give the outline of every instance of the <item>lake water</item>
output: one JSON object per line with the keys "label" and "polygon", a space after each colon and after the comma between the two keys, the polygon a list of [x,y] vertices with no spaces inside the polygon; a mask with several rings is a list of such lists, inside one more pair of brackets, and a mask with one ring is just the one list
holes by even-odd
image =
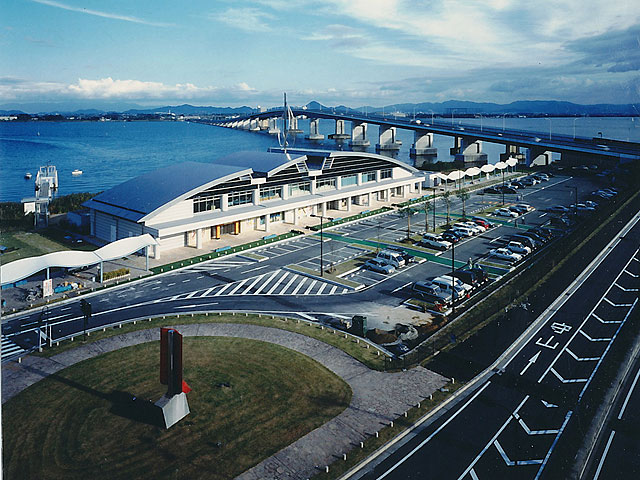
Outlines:
{"label": "lake water", "polygon": [[[272,146],[278,146],[278,139],[264,134],[183,122],[0,122],[0,201],[19,201],[24,197],[33,195],[35,177],[39,166],[50,164],[57,167],[59,178],[59,195],[80,192],[96,192],[107,189],[126,180],[157,168],[184,161],[212,162],[228,154],[243,150],[263,151]],[[504,127],[540,132],[548,135],[550,126],[553,134],[574,135],[589,137],[597,137],[601,131],[603,137],[640,142],[640,118],[612,118],[577,118],[504,118]],[[326,139],[322,142],[310,142],[303,139],[308,130],[309,120],[299,122],[299,127],[306,133],[297,136],[293,146],[337,149],[335,141]],[[409,149],[413,141],[413,132],[399,129],[396,136],[403,142],[397,158],[410,164]],[[452,137],[435,135],[433,144],[438,150],[438,161],[450,161],[449,149],[452,145]],[[483,143],[483,151],[488,154],[490,163],[496,163],[504,149],[502,145]],[[378,134],[377,126],[369,125],[368,135],[372,145],[368,150],[374,152]],[[321,119],[320,130],[326,136],[334,131],[334,122]],[[482,120],[484,126],[503,127],[503,118]],[[454,119],[454,123],[480,124],[480,119]],[[83,175],[71,176],[74,169],[82,169]],[[25,172],[32,172],[32,180],[24,180]]]}

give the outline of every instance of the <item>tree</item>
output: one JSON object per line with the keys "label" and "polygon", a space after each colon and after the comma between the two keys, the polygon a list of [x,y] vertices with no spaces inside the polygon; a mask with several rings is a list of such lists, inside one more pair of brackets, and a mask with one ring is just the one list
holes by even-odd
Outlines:
{"label": "tree", "polygon": [[444,202],[446,207],[446,211],[447,225],[451,224],[450,223],[450,209],[451,197],[451,193],[450,191],[446,191],[442,194],[442,198]]}
{"label": "tree", "polygon": [[466,218],[466,214],[465,203],[470,197],[469,193],[468,193],[467,189],[459,189],[457,194],[455,195],[461,200],[462,204],[462,214],[463,218]]}
{"label": "tree", "polygon": [[407,207],[399,211],[402,216],[406,216],[407,220],[407,240],[410,240],[411,236],[411,227],[410,222],[411,216],[418,212],[417,211],[416,209],[411,207]]}
{"label": "tree", "polygon": [[429,229],[429,214],[433,209],[432,205],[429,201],[425,201],[423,205],[423,208],[425,216],[425,233],[428,233]]}

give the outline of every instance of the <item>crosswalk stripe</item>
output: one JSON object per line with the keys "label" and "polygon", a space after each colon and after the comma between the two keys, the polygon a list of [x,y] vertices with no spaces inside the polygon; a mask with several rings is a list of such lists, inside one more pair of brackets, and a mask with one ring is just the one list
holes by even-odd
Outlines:
{"label": "crosswalk stripe", "polygon": [[305,291],[304,295],[308,295],[317,282],[319,281],[314,279],[311,283],[306,291]]}
{"label": "crosswalk stripe", "polygon": [[280,276],[276,283],[265,293],[268,295],[270,295],[282,282],[289,274],[289,272],[284,272],[284,274]]}
{"label": "crosswalk stripe", "polygon": [[316,293],[316,295],[321,295],[324,290],[328,284],[327,283],[323,283]]}
{"label": "crosswalk stripe", "polygon": [[336,291],[338,287],[337,285],[334,285],[331,289],[329,293],[330,294],[334,294]]}
{"label": "crosswalk stripe", "polygon": [[343,292],[343,294],[348,292],[348,289],[347,288],[343,288],[342,294]]}
{"label": "crosswalk stripe", "polygon": [[5,336],[2,336],[2,358],[7,358],[16,354],[20,354],[26,350],[16,344]]}
{"label": "crosswalk stripe", "polygon": [[280,270],[276,270],[267,280],[267,281],[261,284],[255,292],[254,294],[258,294],[271,282],[274,277],[280,273]]}
{"label": "crosswalk stripe", "polygon": [[248,288],[243,291],[240,295],[244,295],[248,293],[265,275],[266,274],[262,274],[255,279]]}
{"label": "crosswalk stripe", "polygon": [[234,295],[238,289],[239,290],[249,279],[243,279],[238,285],[229,292],[229,295]]}
{"label": "crosswalk stripe", "polygon": [[210,288],[205,291],[200,295],[201,299],[202,297],[206,297],[214,288],[216,288],[215,286]]}
{"label": "crosswalk stripe", "polygon": [[[224,285],[214,294],[214,296],[218,296],[220,295],[230,287],[234,283],[228,283]],[[212,287],[214,288],[218,287],[216,286],[217,287]]]}
{"label": "crosswalk stripe", "polygon": [[306,282],[307,281],[307,277],[303,277],[302,280],[297,286],[292,293],[294,295],[296,295],[298,292]]}
{"label": "crosswalk stripe", "polygon": [[289,288],[296,279],[300,277],[298,276],[300,275],[294,274],[290,279],[288,283],[282,288],[278,294],[284,294]]}

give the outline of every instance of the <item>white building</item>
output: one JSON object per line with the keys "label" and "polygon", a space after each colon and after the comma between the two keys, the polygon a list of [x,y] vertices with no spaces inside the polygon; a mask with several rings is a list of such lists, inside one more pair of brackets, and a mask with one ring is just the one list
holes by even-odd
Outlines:
{"label": "white building", "polygon": [[199,249],[216,240],[214,247],[224,246],[224,236],[257,230],[268,232],[274,223],[284,222],[295,228],[301,218],[316,214],[327,215],[328,210],[344,210],[347,217],[353,206],[369,206],[376,202],[392,203],[419,193],[424,175],[413,167],[395,159],[371,153],[311,150],[289,150],[288,155],[281,152],[241,152],[220,159],[215,163],[187,162],[166,167],[137,177],[102,193],[85,203],[90,210],[91,235],[107,241],[149,233],[159,241],[153,256],[160,259],[161,252],[179,247],[189,246]]}

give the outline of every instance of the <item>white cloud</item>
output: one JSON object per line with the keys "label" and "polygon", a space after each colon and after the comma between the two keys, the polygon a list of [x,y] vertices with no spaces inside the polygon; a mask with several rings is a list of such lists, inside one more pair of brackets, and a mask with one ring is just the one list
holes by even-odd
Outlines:
{"label": "white cloud", "polygon": [[174,25],[172,24],[153,22],[142,19],[136,17],[116,14],[95,10],[84,8],[75,7],[59,2],[52,0],[32,0],[33,2],[61,9],[85,14],[105,18],[130,22],[152,26],[165,27]]}
{"label": "white cloud", "polygon": [[271,27],[265,22],[274,18],[273,15],[252,7],[238,8],[231,7],[221,13],[213,13],[209,15],[210,19],[224,23],[232,27],[251,32],[263,32],[270,31]]}

